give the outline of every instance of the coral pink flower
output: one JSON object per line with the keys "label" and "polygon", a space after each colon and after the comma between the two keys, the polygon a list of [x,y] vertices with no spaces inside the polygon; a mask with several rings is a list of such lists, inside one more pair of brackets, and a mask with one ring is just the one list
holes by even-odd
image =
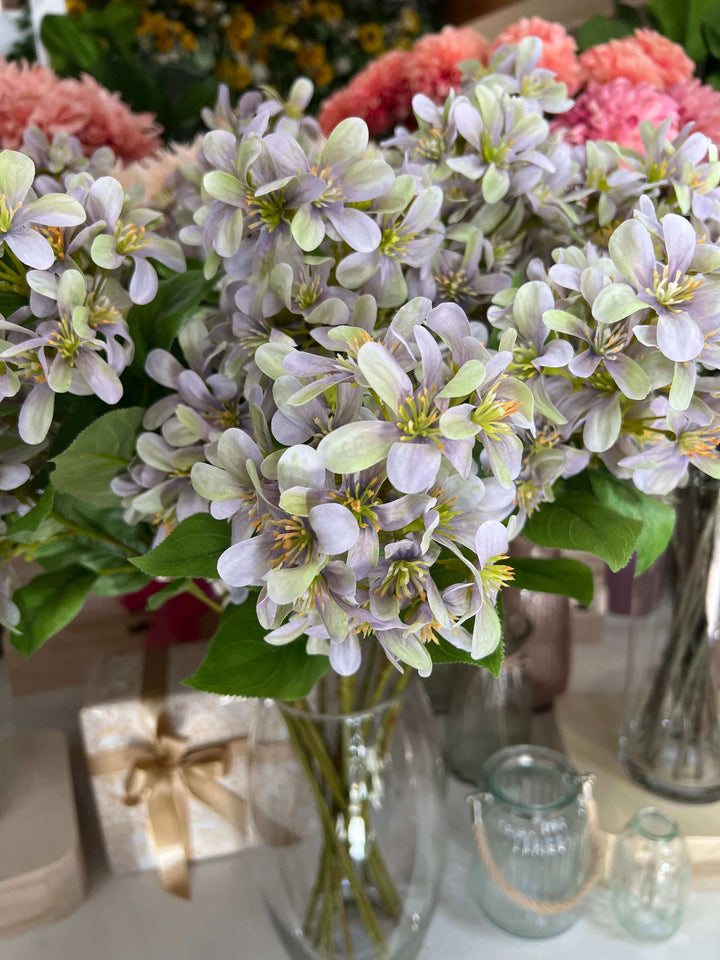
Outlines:
{"label": "coral pink flower", "polygon": [[694,129],[706,135],[716,144],[720,145],[720,92],[707,85],[703,85],[700,80],[696,79],[689,82],[670,87],[669,93],[678,105],[681,126],[693,120],[695,125]]}
{"label": "coral pink flower", "polygon": [[680,45],[650,29],[635,29],[634,38],[642,50],[659,68],[662,80],[662,86],[666,89],[672,85],[682,83],[690,80],[694,73],[694,64]]}
{"label": "coral pink flower", "polygon": [[366,121],[371,135],[378,136],[390,130],[397,124],[407,121],[411,114],[411,103],[412,93],[408,84],[407,67],[412,54],[407,51],[392,50],[388,52],[369,64],[365,69],[355,76],[347,87],[337,92],[323,103],[320,111],[319,120],[321,128],[327,136],[342,119],[351,116],[360,117]]}
{"label": "coral pink flower", "polygon": [[547,21],[540,17],[524,18],[506,28],[497,38],[490,49],[492,54],[501,44],[518,44],[524,37],[533,36],[540,38],[543,45],[543,53],[538,65],[541,68],[552,70],[560,81],[566,84],[569,96],[574,95],[581,83],[582,73],[577,53],[577,44],[561,24]]}
{"label": "coral pink flower", "polygon": [[668,138],[675,138],[681,127],[678,105],[671,96],[656,89],[649,83],[634,84],[624,77],[605,84],[592,83],[577,99],[573,108],[552,124],[552,130],[562,130],[567,141],[574,144],[582,144],[589,140],[609,140],[644,153],[639,130],[640,123],[646,119],[657,125],[670,116],[671,121],[667,134]]}
{"label": "coral pink flower", "polygon": [[407,70],[409,85],[412,93],[424,93],[438,103],[444,101],[451,88],[457,88],[461,79],[461,75],[458,64],[465,60],[476,60],[486,62],[490,44],[482,35],[469,28],[457,28],[447,25],[440,33],[423,36],[416,43],[412,51]]}
{"label": "coral pink flower", "polygon": [[110,146],[118,158],[131,161],[155,154],[161,146],[160,131],[151,113],[135,114],[120,100],[118,95],[108,91],[86,74],[81,80],[59,78],[48,68],[38,65],[9,63],[0,58],[0,148],[18,149],[21,145],[24,130],[31,125],[37,126],[49,137],[62,130],[78,138],[88,155],[101,146]]}
{"label": "coral pink flower", "polygon": [[680,46],[651,30],[636,30],[633,36],[615,40],[590,48],[581,55],[580,61],[586,80],[603,83],[622,77],[636,83],[649,83],[656,88],[664,90],[673,84],[687,80],[692,76],[694,65]]}

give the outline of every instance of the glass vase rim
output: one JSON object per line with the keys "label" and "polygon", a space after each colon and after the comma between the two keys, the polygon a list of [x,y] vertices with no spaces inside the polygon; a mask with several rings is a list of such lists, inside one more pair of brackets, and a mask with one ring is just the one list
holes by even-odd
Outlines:
{"label": "glass vase rim", "polygon": [[[650,805],[642,808],[633,815],[631,822],[632,828],[644,838],[653,842],[668,842],[680,836],[680,828],[676,820],[658,808]],[[652,830],[646,821],[651,818],[662,822],[667,826],[667,830],[661,833],[656,830]]]}
{"label": "glass vase rim", "polygon": [[[550,748],[531,744],[522,744],[502,748],[488,758],[483,769],[484,775],[489,791],[495,798],[516,811],[528,813],[541,813],[565,808],[579,796],[582,787],[583,777],[564,754]],[[511,760],[530,755],[533,760],[542,760],[553,763],[562,774],[568,777],[569,787],[563,795],[549,802],[539,803],[522,802],[510,796],[500,787],[495,778],[500,766]],[[529,767],[531,763],[523,764]]]}
{"label": "glass vase rim", "polygon": [[343,721],[368,719],[375,716],[381,715],[403,700],[407,687],[401,690],[371,706],[346,712],[340,711],[308,711],[291,705],[288,701],[278,700],[272,700],[282,712],[287,713],[295,717],[317,721]]}

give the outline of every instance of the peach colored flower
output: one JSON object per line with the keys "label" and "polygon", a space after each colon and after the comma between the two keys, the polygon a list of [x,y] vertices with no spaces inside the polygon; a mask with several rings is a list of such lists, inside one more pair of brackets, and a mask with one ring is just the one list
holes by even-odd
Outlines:
{"label": "peach colored flower", "polygon": [[670,138],[677,136],[682,125],[677,104],[669,94],[659,91],[648,83],[634,84],[626,78],[620,78],[605,84],[592,83],[577,99],[573,108],[553,122],[552,130],[563,130],[566,141],[575,144],[582,144],[589,140],[609,140],[638,151],[644,152],[639,130],[640,123],[647,119],[657,126],[668,117],[673,118],[666,135]]}
{"label": "peach colored flower", "polygon": [[436,102],[443,102],[452,88],[457,88],[461,79],[461,75],[458,64],[465,60],[478,60],[486,63],[489,50],[489,43],[485,37],[470,28],[457,28],[447,25],[440,33],[425,35],[416,42],[408,62],[407,73],[411,93],[424,93]]}
{"label": "peach colored flower", "polygon": [[577,45],[574,39],[561,24],[547,21],[540,17],[524,18],[506,28],[497,38],[490,48],[491,55],[501,44],[516,44],[529,35],[537,37],[543,42],[543,52],[537,67],[551,70],[555,73],[559,81],[565,83],[570,96],[574,95],[580,86],[582,73],[577,53]]}
{"label": "peach colored flower", "polygon": [[622,77],[636,83],[649,83],[662,91],[674,84],[688,80],[692,77],[694,66],[681,47],[652,30],[638,29],[633,36],[618,39],[590,48],[581,55],[580,61],[586,80],[603,83]]}
{"label": "peach colored flower", "polygon": [[410,118],[412,93],[408,84],[407,67],[412,54],[407,51],[394,50],[388,52],[369,64],[365,69],[355,76],[347,87],[337,92],[322,104],[319,116],[320,127],[326,135],[343,119],[349,116],[358,116],[366,121],[371,135],[378,136],[391,130],[396,124],[405,122]]}
{"label": "peach colored flower", "polygon": [[703,85],[700,80],[696,79],[689,82],[670,87],[669,92],[678,105],[681,126],[693,120],[695,129],[709,137],[715,144],[720,145],[720,92],[707,85]]}
{"label": "peach colored flower", "polygon": [[92,78],[84,74],[80,80],[59,78],[49,69],[39,65],[8,63],[0,57],[0,148],[16,149],[20,147],[25,129],[34,124],[50,138],[61,130],[77,137],[88,155],[101,146],[110,146],[118,158],[131,161],[155,154],[161,146],[160,130],[151,113],[135,114],[114,94],[101,86]]}
{"label": "peach colored flower", "polygon": [[635,40],[646,55],[650,57],[660,70],[663,87],[666,89],[673,85],[689,81],[694,73],[694,63],[687,55],[682,47],[655,31],[648,29],[636,29],[634,35]]}

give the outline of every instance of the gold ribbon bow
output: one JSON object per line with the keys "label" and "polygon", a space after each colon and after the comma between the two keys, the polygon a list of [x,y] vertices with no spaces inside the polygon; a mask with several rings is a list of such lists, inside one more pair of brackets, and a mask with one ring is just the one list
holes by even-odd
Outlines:
{"label": "gold ribbon bow", "polygon": [[[162,884],[166,892],[190,900],[189,861],[191,857],[188,802],[192,796],[220,815],[242,833],[248,829],[248,806],[245,800],[217,781],[229,773],[236,759],[245,755],[247,748],[247,737],[234,738],[216,745],[188,748],[187,739],[172,733],[165,714],[160,708],[164,694],[166,659],[163,652],[151,650],[147,652],[143,678],[142,700],[157,716],[155,741],[106,751],[87,757],[91,776],[128,771],[122,802],[129,806],[147,802],[148,818]],[[293,832],[255,810],[255,825],[266,842],[276,846],[287,845],[298,839]],[[292,755],[288,743],[279,742],[271,746],[272,753],[280,760]]]}

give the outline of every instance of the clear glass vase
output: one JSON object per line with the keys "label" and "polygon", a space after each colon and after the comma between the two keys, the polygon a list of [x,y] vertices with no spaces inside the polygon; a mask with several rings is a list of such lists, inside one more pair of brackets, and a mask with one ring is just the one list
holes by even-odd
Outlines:
{"label": "clear glass vase", "polygon": [[[484,775],[488,792],[472,795],[475,824],[482,826],[488,850],[484,860],[480,856],[473,860],[472,876],[473,892],[486,915],[496,924],[511,933],[530,938],[551,937],[567,929],[579,916],[581,903],[574,904],[597,865],[588,824],[588,812],[583,786],[585,780],[562,755],[550,749],[533,746],[517,746],[501,750],[488,760]],[[567,901],[567,908],[548,913],[540,906],[558,906]],[[501,889],[503,884],[509,885],[510,890]]]}
{"label": "clear glass vase", "polygon": [[462,683],[456,693],[447,723],[445,753],[448,768],[463,780],[478,786],[484,786],[484,766],[490,756],[502,748],[531,741],[532,713],[532,700],[530,683],[522,656],[511,656],[506,659],[497,679],[486,669],[469,668],[462,676]]}
{"label": "clear glass vase", "polygon": [[676,822],[655,808],[647,807],[636,813],[617,838],[614,849],[610,885],[613,908],[616,916],[624,928],[638,939],[650,941],[664,941],[677,930],[682,920],[689,889],[691,871],[689,854]]}
{"label": "clear glass vase", "polygon": [[337,698],[325,689],[309,700],[290,704],[265,702],[259,712],[249,752],[250,803],[258,847],[255,854],[258,876],[270,917],[289,955],[298,960],[371,960],[413,960],[420,948],[437,899],[444,847],[444,777],[434,718],[421,685],[416,683],[392,699],[363,709],[330,712],[331,705],[351,699],[343,689]]}
{"label": "clear glass vase", "polygon": [[657,600],[645,602],[643,611],[633,610],[625,695],[625,712],[619,752],[625,769],[634,780],[656,794],[679,801],[705,803],[720,800],[720,722],[717,703],[720,693],[720,524],[717,483],[702,482],[682,490],[678,495],[676,527],[668,554],[662,561],[665,575],[656,577]]}

